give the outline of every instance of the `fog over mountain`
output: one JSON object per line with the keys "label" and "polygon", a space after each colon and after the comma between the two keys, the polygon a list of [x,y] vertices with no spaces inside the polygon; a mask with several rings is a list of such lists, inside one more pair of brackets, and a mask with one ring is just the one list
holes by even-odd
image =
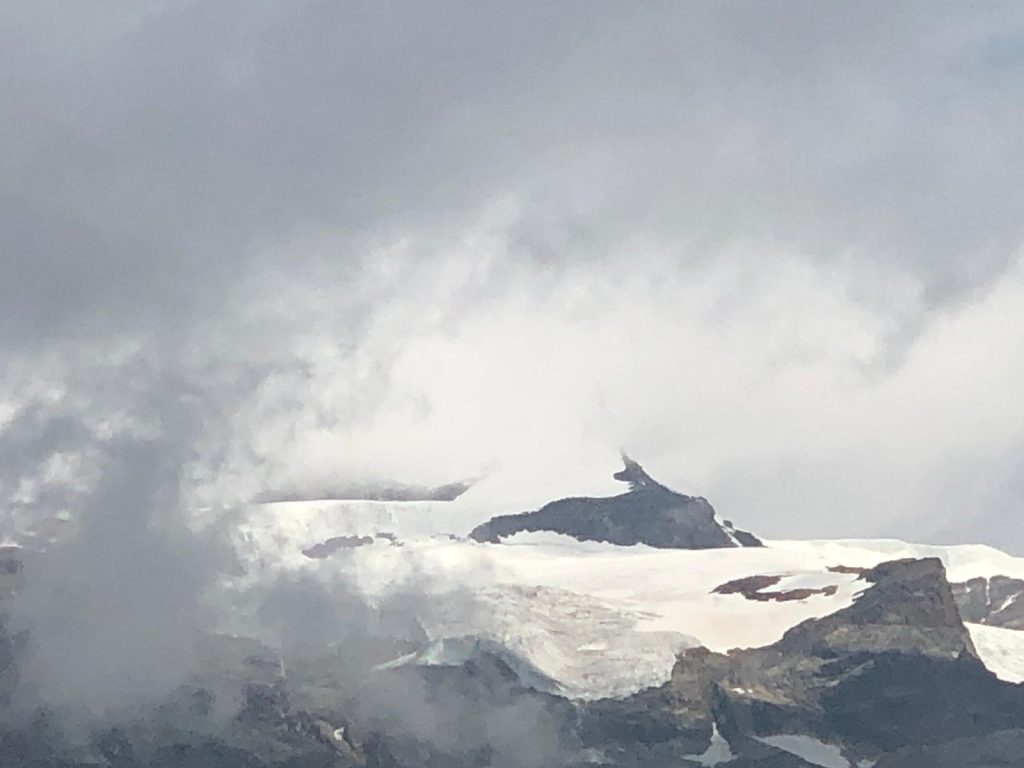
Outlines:
{"label": "fog over mountain", "polygon": [[[244,572],[227,534],[251,501],[401,493],[425,501],[456,487],[463,534],[497,514],[519,514],[567,496],[612,496],[619,451],[629,451],[665,487],[712,500],[718,513],[763,538],[893,537],[924,543],[985,543],[1024,555],[1024,409],[1024,164],[1024,10],[1018,2],[704,3],[396,3],[116,0],[85,4],[39,0],[0,4],[0,539],[61,544],[12,614],[13,626],[46,631],[32,673],[34,699],[107,711],[128,686],[143,699],[167,692],[195,670],[189,637],[236,621],[295,648],[350,632],[367,664],[378,626],[404,626],[405,606],[431,591],[431,568],[412,569],[401,595],[369,609],[346,577],[329,585],[284,579],[228,617],[209,615],[208,593],[231,592],[223,574]],[[526,733],[546,717],[546,703],[515,704]],[[477,598],[468,596],[452,612],[474,616]],[[307,617],[310,637],[284,637]],[[76,580],[90,583],[88,596],[66,590]],[[150,675],[157,656],[166,680]]]}
{"label": "fog over mountain", "polygon": [[192,398],[219,415],[199,431],[189,488],[210,504],[252,495],[251,467],[282,485],[396,479],[430,484],[505,470],[534,478],[541,500],[544,467],[559,456],[558,473],[590,471],[590,452],[630,449],[677,486],[702,490],[767,533],[948,535],[1024,545],[1013,525],[1024,428],[1014,404],[1021,362],[1021,168],[1008,160],[1021,150],[1022,15],[1016,4],[879,3],[827,9],[813,3],[620,6],[512,5],[487,9],[456,4],[236,3],[106,3],[87,9],[46,2],[3,7],[3,145],[3,443],[35,458],[3,473],[6,498],[28,505],[92,483],[100,433],[159,432],[153,407]]}

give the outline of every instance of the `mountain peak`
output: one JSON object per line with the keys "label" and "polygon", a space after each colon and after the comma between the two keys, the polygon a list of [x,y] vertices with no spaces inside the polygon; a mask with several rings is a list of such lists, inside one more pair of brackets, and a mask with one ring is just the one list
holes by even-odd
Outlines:
{"label": "mountain peak", "polygon": [[630,491],[636,491],[641,489],[654,487],[661,488],[665,487],[658,483],[643,469],[640,463],[631,458],[627,453],[621,452],[621,458],[625,467],[613,475],[614,479],[628,483]]}
{"label": "mountain peak", "polygon": [[534,511],[495,517],[474,529],[469,535],[476,540],[497,543],[506,537],[521,532],[549,531],[569,536],[581,541],[596,541],[627,546],[638,544],[659,548],[700,549],[760,546],[761,542],[751,534],[720,523],[714,509],[706,499],[680,494],[655,481],[637,461],[622,453],[624,468],[612,476],[629,484],[629,492],[609,497],[570,497],[553,501]]}

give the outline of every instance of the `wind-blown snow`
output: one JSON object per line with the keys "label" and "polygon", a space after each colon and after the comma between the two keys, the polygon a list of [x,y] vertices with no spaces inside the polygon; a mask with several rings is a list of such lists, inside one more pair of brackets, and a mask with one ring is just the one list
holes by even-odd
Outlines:
{"label": "wind-blown snow", "polygon": [[[254,506],[238,530],[240,551],[252,580],[295,571],[325,581],[344,579],[373,601],[413,584],[431,594],[431,612],[420,617],[431,640],[472,636],[499,643],[556,683],[563,694],[583,698],[628,694],[668,680],[677,652],[697,643],[716,651],[771,644],[798,622],[826,615],[851,604],[868,585],[854,574],[830,572],[833,566],[869,567],[884,561],[906,557],[940,557],[954,581],[994,575],[1024,576],[1024,561],[984,546],[934,547],[887,540],[770,541],[766,547],[686,551],[585,542],[554,533],[519,533],[496,545],[462,540],[446,532],[464,533],[473,522],[460,502],[296,502]],[[748,600],[742,594],[716,595],[712,590],[725,582],[754,575],[779,576],[782,580],[767,591],[835,587],[835,593],[786,602]],[[988,635],[983,629],[979,651],[987,664],[1001,675],[1021,673],[1012,667],[1017,635]],[[371,545],[342,550],[320,561],[304,557],[302,550],[336,535],[396,534],[398,543],[378,539]],[[457,610],[468,594],[473,599],[473,611]]]}

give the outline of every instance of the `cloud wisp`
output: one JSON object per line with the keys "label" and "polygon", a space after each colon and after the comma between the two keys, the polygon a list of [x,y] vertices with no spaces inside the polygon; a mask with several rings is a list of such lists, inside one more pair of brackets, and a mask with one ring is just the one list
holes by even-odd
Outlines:
{"label": "cloud wisp", "polygon": [[[755,4],[517,5],[499,9],[442,4],[107,2],[86,11],[43,0],[0,10],[0,101],[5,105],[0,144],[0,517],[3,535],[43,538],[67,525],[66,568],[39,581],[29,622],[84,636],[80,653],[95,660],[117,647],[126,680],[147,667],[104,622],[105,610],[130,613],[147,646],[168,651],[167,674],[189,667],[168,627],[205,627],[201,594],[227,557],[212,540],[220,520],[269,488],[400,480],[421,485],[482,477],[465,501],[485,514],[586,490],[625,446],[667,484],[709,497],[724,512],[765,535],[956,537],[1024,549],[1024,531],[1013,527],[1024,438],[1015,385],[1024,375],[1021,256],[1024,169],[1006,159],[1023,155],[1024,15],[1018,4],[871,3],[841,8],[803,1],[769,9]],[[59,627],[61,583],[75,575],[90,583],[95,619]],[[46,661],[56,684],[101,694],[103,667]]]}

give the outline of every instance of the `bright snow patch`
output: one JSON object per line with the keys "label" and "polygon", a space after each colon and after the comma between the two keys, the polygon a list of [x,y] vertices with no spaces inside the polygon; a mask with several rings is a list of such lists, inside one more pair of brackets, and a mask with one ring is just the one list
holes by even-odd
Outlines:
{"label": "bright snow patch", "polygon": [[776,735],[767,737],[758,737],[762,742],[795,755],[806,762],[826,768],[850,768],[850,762],[843,757],[840,748],[822,742],[812,737],[804,735]]}
{"label": "bright snow patch", "polygon": [[967,627],[979,656],[987,668],[1002,680],[1015,683],[1024,682],[1024,631],[967,623]]}
{"label": "bright snow patch", "polygon": [[1024,558],[1018,558],[987,545],[954,545],[948,546],[913,544],[898,540],[884,539],[839,539],[841,540],[765,541],[766,546],[801,553],[810,552],[841,560],[844,565],[869,567],[884,561],[908,558],[938,557],[945,566],[950,582],[960,582],[977,577],[989,578],[998,575],[1024,579]]}
{"label": "bright snow patch", "polygon": [[735,757],[728,742],[720,734],[717,728],[717,724],[713,723],[713,729],[710,744],[707,750],[700,755],[688,755],[687,758],[706,766],[716,766],[720,764],[731,762]]}
{"label": "bright snow patch", "polygon": [[[429,593],[422,621],[432,641],[469,635],[501,644],[555,682],[566,695],[583,698],[628,694],[667,681],[679,650],[698,643],[716,651],[771,644],[798,622],[832,613],[851,604],[868,585],[854,574],[830,572],[833,566],[869,567],[899,557],[941,557],[954,581],[999,574],[1024,577],[1024,562],[989,547],[928,547],[893,541],[772,541],[766,547],[687,551],[586,542],[551,533],[520,533],[499,544],[482,544],[450,537],[448,531],[465,532],[466,512],[457,502],[299,502],[255,506],[238,527],[238,548],[252,583],[294,572],[327,582],[345,582],[373,601],[397,591]],[[834,593],[785,602],[749,600],[740,594],[718,595],[711,591],[725,582],[756,575],[782,577],[769,591],[835,587]],[[991,669],[999,663],[1002,675],[1020,675],[1023,655],[1009,646],[1024,636],[1012,634],[974,638]],[[303,555],[302,550],[335,536],[395,533],[398,542],[381,539],[315,561]]]}

